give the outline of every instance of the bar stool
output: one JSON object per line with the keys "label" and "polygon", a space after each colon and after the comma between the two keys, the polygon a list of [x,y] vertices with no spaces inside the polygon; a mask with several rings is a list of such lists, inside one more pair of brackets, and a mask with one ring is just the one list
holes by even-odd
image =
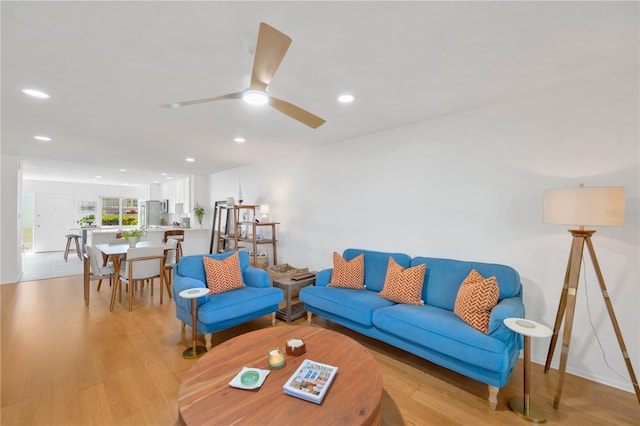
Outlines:
{"label": "bar stool", "polygon": [[163,243],[166,243],[169,238],[174,239],[178,241],[176,249],[176,257],[175,262],[177,263],[183,255],[181,243],[184,241],[184,230],[168,230],[164,232],[164,236]]}
{"label": "bar stool", "polygon": [[64,236],[67,238],[66,247],[64,255],[64,259],[67,263],[71,242],[73,239],[75,243],[76,252],[81,261],[82,259],[82,255],[80,247],[79,240],[81,236],[77,234],[68,234]]}

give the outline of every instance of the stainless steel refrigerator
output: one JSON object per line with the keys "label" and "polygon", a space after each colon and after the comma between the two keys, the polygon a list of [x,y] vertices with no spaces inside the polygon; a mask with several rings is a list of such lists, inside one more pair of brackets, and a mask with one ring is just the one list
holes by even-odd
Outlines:
{"label": "stainless steel refrigerator", "polygon": [[161,221],[164,217],[166,221],[166,214],[163,210],[162,202],[160,201],[151,200],[144,202],[141,206],[141,215],[140,219],[142,227],[159,226],[161,225]]}

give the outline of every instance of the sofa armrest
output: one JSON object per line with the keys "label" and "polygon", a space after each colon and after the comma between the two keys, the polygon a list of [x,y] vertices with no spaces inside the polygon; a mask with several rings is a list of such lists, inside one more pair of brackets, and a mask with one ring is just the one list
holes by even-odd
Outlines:
{"label": "sofa armrest", "polygon": [[[508,341],[511,337],[512,339],[515,332],[511,330],[504,324],[503,320],[510,317],[525,318],[525,312],[524,305],[520,297],[513,297],[501,300],[491,311],[489,322],[489,335],[497,338],[503,341]],[[522,339],[518,338],[518,348],[522,348]]]}
{"label": "sofa armrest", "polygon": [[257,288],[268,288],[271,286],[270,277],[266,271],[262,269],[251,267],[247,267],[243,273],[243,280],[246,285]]}
{"label": "sofa armrest", "polygon": [[315,286],[325,286],[331,281],[332,271],[334,269],[330,268],[332,269],[324,269],[317,273],[316,277]]}

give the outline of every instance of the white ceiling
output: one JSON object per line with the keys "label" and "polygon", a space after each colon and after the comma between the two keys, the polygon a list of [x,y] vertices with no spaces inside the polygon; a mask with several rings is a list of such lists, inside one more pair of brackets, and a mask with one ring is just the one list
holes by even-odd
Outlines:
{"label": "white ceiling", "polygon": [[[192,174],[203,175],[313,147],[514,98],[638,66],[638,2],[154,2],[1,2],[2,154],[25,158],[24,178],[117,184],[146,184],[164,179],[163,172],[175,178]],[[244,39],[255,37],[261,20],[290,36],[294,40],[270,87],[270,93],[323,117],[328,122],[315,131],[272,109],[251,107],[238,100],[228,100],[174,109],[161,109],[158,104],[220,95],[243,90],[254,60],[244,49]],[[20,92],[28,86],[49,92],[49,100],[30,99]],[[353,93],[357,100],[351,105],[340,105],[335,98],[344,91]],[[54,138],[49,144],[33,140],[38,133]],[[232,142],[237,135],[247,139],[243,145]],[[186,156],[196,158],[194,163],[185,163]]]}

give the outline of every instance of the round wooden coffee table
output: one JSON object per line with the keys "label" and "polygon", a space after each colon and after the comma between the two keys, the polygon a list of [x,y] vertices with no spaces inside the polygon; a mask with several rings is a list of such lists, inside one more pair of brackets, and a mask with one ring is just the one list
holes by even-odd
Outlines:
{"label": "round wooden coffee table", "polygon": [[[179,422],[184,425],[258,425],[292,425],[296,424],[313,425],[380,425],[382,418],[381,404],[383,385],[379,366],[369,351],[351,338],[332,331],[310,326],[281,326],[268,328],[240,335],[213,348],[195,363],[183,378],[178,397]],[[320,405],[283,394],[283,385],[305,358],[338,367],[338,373]],[[304,339],[307,352],[297,357],[287,355],[285,368],[272,370],[260,388],[252,390],[234,388],[228,384],[244,366],[268,370],[267,351],[276,346],[285,347],[287,341],[293,338]]]}

